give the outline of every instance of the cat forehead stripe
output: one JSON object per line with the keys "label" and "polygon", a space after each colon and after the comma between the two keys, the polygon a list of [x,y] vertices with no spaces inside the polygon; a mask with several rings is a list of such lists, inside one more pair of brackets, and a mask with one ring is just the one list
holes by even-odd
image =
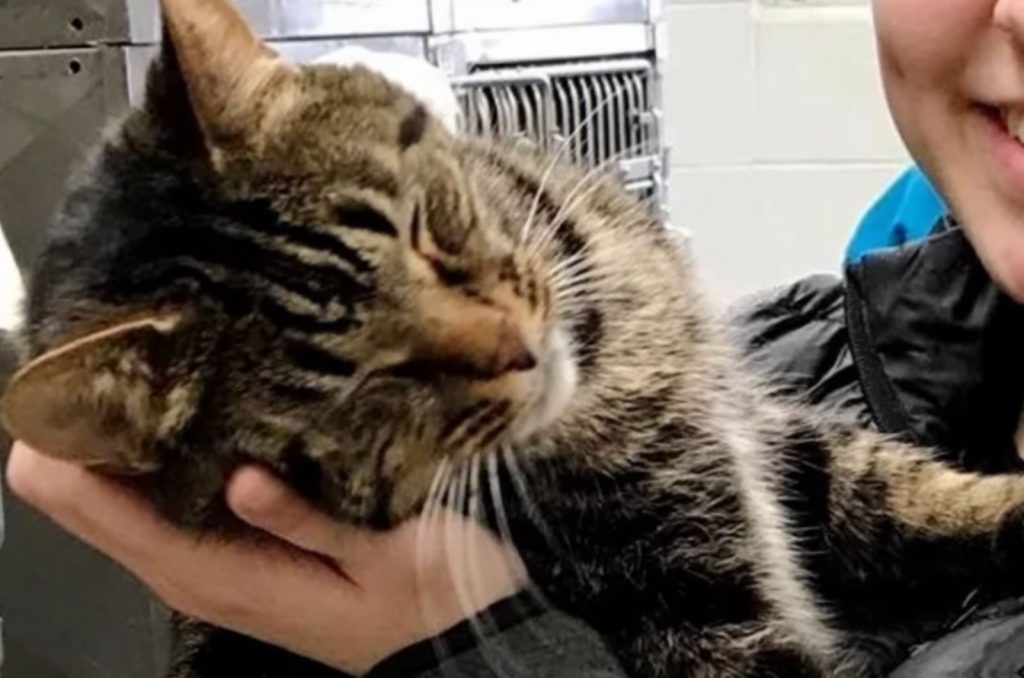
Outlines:
{"label": "cat forehead stripe", "polygon": [[351,377],[356,373],[358,366],[354,361],[331,352],[313,344],[295,340],[291,340],[286,347],[287,356],[295,366],[307,371],[330,376]]}
{"label": "cat forehead stripe", "polygon": [[429,118],[427,111],[423,105],[417,105],[411,113],[404,118],[400,126],[399,139],[399,144],[403,149],[407,149],[421,141],[425,133]]}
{"label": "cat forehead stripe", "polygon": [[326,252],[351,265],[356,273],[367,273],[373,268],[356,250],[334,235],[299,224],[292,223],[285,219],[276,211],[267,199],[231,203],[226,213],[267,235],[280,237],[297,245]]}

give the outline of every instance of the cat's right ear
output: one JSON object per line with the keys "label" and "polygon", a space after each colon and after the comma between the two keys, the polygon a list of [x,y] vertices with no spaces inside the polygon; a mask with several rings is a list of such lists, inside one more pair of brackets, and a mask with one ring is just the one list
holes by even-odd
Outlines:
{"label": "cat's right ear", "polygon": [[134,319],[70,342],[35,359],[15,375],[0,402],[0,416],[6,429],[15,438],[51,456],[89,466],[97,466],[115,471],[137,473],[153,470],[158,464],[155,447],[161,438],[178,430],[192,413],[194,386],[184,379],[172,377],[171,372],[181,320],[178,315],[168,314]]}
{"label": "cat's right ear", "polygon": [[143,106],[152,120],[158,121],[158,130],[167,135],[163,142],[176,149],[187,148],[199,154],[205,153],[205,142],[195,114],[191,106],[186,85],[183,78],[175,49],[165,26],[160,55],[152,63],[147,74],[144,102]]}
{"label": "cat's right ear", "polygon": [[151,73],[147,93],[147,108],[155,115],[166,117],[169,111],[179,119],[183,115],[193,121],[208,149],[213,153],[240,144],[258,142],[267,131],[268,123],[289,109],[295,98],[297,69],[259,39],[229,0],[161,0],[164,31],[162,56]]}

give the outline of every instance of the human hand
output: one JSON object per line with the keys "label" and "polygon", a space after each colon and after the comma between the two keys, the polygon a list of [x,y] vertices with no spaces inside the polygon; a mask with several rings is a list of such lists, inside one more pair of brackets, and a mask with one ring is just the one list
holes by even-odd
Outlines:
{"label": "human hand", "polygon": [[267,472],[254,467],[241,469],[230,481],[226,496],[231,509],[249,524],[277,538],[258,542],[203,540],[166,522],[139,496],[107,478],[16,444],[10,456],[6,478],[13,491],[66,529],[125,566],[170,607],[192,617],[260,639],[352,674],[361,674],[403,648],[436,635],[522,588],[525,580],[524,568],[512,551],[484,529],[453,513],[411,521],[385,534],[340,525],[302,501]]}

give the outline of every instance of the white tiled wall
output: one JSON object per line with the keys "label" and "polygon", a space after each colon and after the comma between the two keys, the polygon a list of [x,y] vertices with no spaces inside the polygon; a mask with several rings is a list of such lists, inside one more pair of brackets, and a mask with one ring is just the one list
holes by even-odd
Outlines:
{"label": "white tiled wall", "polygon": [[705,0],[669,0],[666,7],[670,42],[666,102],[670,142],[673,149],[672,222],[691,231],[704,274],[713,292],[723,301],[812,272],[838,270],[846,240],[866,207],[909,161],[887,115],[877,69],[868,0]]}
{"label": "white tiled wall", "polygon": [[0,231],[0,330],[12,330],[17,327],[22,309],[22,296],[24,292],[22,285],[22,279],[12,256],[3,235],[3,231]]}
{"label": "white tiled wall", "polygon": [[20,273],[0,227],[0,330],[13,330],[18,324],[20,313],[20,307],[23,291]]}

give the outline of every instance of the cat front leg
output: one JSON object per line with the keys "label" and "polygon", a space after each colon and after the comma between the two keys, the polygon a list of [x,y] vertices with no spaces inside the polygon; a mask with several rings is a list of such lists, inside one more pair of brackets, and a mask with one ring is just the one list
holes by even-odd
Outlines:
{"label": "cat front leg", "polygon": [[986,574],[1002,563],[1009,566],[1024,565],[1024,548],[1014,536],[1024,537],[1019,527],[1024,516],[1024,474],[983,475],[962,471],[935,459],[925,451],[868,432],[839,437],[827,453],[829,506],[826,530],[836,556],[843,559],[855,575],[858,571],[866,577],[884,573],[901,578],[920,577],[930,571],[941,577]]}
{"label": "cat front leg", "polygon": [[982,586],[1007,594],[1024,589],[1014,581],[1024,562],[1024,475],[981,475],[958,470],[918,448],[869,432],[844,430],[800,436],[801,444],[789,446],[780,482],[795,529],[800,533],[803,565],[808,572],[808,583],[826,608],[832,611],[835,624],[850,640],[846,651],[867,664],[872,655],[879,666],[891,665],[903,658],[913,643],[934,636],[961,613],[964,601]]}

